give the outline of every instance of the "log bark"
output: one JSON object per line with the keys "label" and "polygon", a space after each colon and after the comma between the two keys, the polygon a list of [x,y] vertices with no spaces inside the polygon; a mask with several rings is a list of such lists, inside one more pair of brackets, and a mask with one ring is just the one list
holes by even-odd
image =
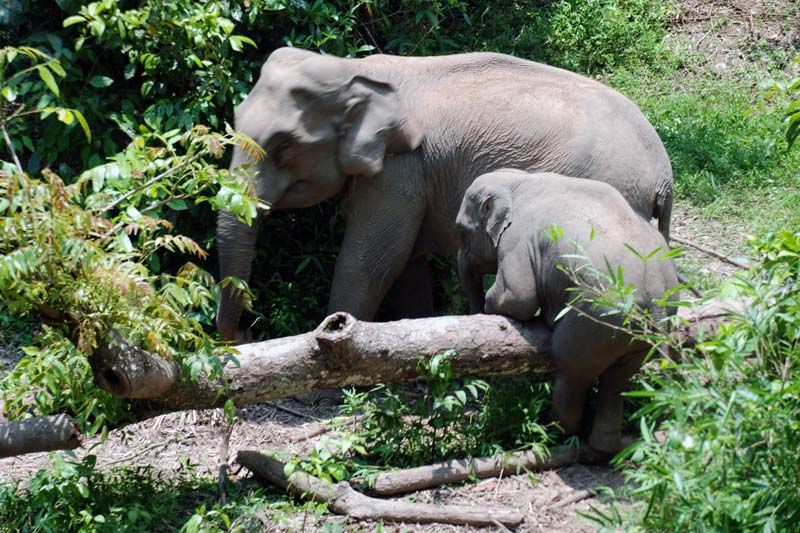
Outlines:
{"label": "log bark", "polygon": [[[449,316],[380,323],[360,322],[347,313],[335,313],[324,320],[313,332],[237,346],[239,367],[227,366],[223,379],[212,383],[202,378],[196,383],[182,382],[176,365],[118,339],[92,357],[96,380],[99,386],[118,396],[136,399],[131,407],[142,417],[173,411],[214,407],[231,398],[238,407],[279,398],[326,389],[406,381],[418,379],[417,365],[420,358],[453,349],[458,354],[451,359],[453,377],[534,374],[547,375],[553,370],[549,356],[550,330],[539,319],[523,323],[498,315]],[[703,332],[710,333],[728,316],[728,309],[741,310],[745,304],[741,302],[712,301],[703,306],[679,309],[684,324],[675,330],[674,336],[689,343]]]}
{"label": "log bark", "polygon": [[[539,321],[522,323],[497,315],[449,316],[381,323],[362,322],[345,313],[336,313],[326,318],[312,333],[237,346],[239,367],[226,367],[224,382],[210,382],[201,379],[198,383],[178,382],[164,394],[145,402],[135,402],[134,409],[143,416],[182,409],[197,409],[220,405],[230,397],[238,407],[278,398],[326,389],[414,380],[419,377],[417,366],[420,358],[453,349],[459,354],[451,359],[453,376],[493,375],[548,374],[553,368],[549,358],[550,331]],[[136,397],[142,398],[142,391],[135,391]],[[120,388],[109,391],[118,395]],[[123,368],[112,361],[116,368]]]}
{"label": "log bark", "polygon": [[52,416],[40,417],[0,424],[0,458],[38,452],[66,449],[74,449],[80,446],[80,431],[70,416],[62,414]]}
{"label": "log bark", "polygon": [[526,451],[492,457],[454,460],[408,469],[392,471],[378,474],[369,490],[372,495],[387,496],[412,492],[445,484],[456,483],[476,478],[480,479],[499,476],[504,472],[510,475],[525,472],[548,470],[578,463],[588,464],[607,461],[609,456],[593,453],[588,447],[559,446],[552,449],[544,456],[538,455],[532,451]]}
{"label": "log bark", "polygon": [[439,505],[383,500],[366,496],[356,491],[346,482],[332,484],[313,476],[297,471],[287,477],[284,472],[284,464],[277,460],[255,451],[240,451],[237,455],[237,462],[251,471],[258,477],[302,497],[320,503],[327,503],[334,513],[344,515],[361,520],[380,520],[405,523],[442,523],[478,526],[492,526],[498,523],[511,527],[519,525],[524,518],[523,514],[509,509],[453,505]]}

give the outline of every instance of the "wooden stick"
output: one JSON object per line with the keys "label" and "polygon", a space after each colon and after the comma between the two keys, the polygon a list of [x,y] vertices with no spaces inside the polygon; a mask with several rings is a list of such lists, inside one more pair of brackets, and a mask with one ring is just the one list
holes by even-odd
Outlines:
{"label": "wooden stick", "polygon": [[708,255],[716,258],[722,261],[737,267],[745,269],[749,268],[749,265],[745,264],[725,255],[705,247],[690,240],[671,235],[670,239],[674,240],[682,244],[696,249]]}
{"label": "wooden stick", "polygon": [[596,454],[586,447],[558,446],[543,455],[530,451],[525,451],[491,457],[455,460],[414,468],[387,472],[378,474],[369,490],[373,495],[386,496],[410,492],[445,484],[462,482],[469,479],[497,477],[502,471],[516,473],[527,471],[537,471],[553,469],[568,465],[579,463],[589,464],[607,460],[608,456]]}
{"label": "wooden stick", "polygon": [[249,469],[258,477],[304,498],[321,503],[327,503],[334,513],[344,515],[361,520],[383,520],[393,522],[418,523],[442,523],[478,526],[492,526],[497,522],[507,527],[515,527],[521,523],[524,518],[524,514],[509,509],[453,505],[438,505],[386,500],[368,497],[356,491],[346,482],[341,482],[334,485],[313,476],[297,471],[287,477],[284,472],[284,464],[277,460],[255,451],[240,451],[237,455],[237,462]]}
{"label": "wooden stick", "polygon": [[596,491],[591,489],[586,489],[573,492],[573,493],[565,498],[558,501],[554,503],[553,507],[558,508],[563,508],[568,506],[590,498],[596,496]]}
{"label": "wooden stick", "polygon": [[51,416],[29,418],[29,419],[0,424],[0,458],[30,453],[66,449],[75,449],[81,445],[81,436],[78,428],[71,417],[62,414]]}

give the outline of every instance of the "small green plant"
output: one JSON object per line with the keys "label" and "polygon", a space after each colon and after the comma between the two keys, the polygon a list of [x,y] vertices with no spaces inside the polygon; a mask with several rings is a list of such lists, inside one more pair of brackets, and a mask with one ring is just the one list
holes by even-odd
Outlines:
{"label": "small green plant", "polygon": [[474,427],[478,415],[474,404],[489,387],[484,380],[467,379],[463,385],[452,379],[449,359],[455,352],[448,351],[420,361],[418,369],[423,376],[427,389],[415,395],[403,387],[378,385],[367,393],[345,392],[344,413],[364,412],[361,424],[367,453],[380,464],[407,466],[425,463],[461,454],[478,447],[477,434],[468,428]]}
{"label": "small green plant", "polygon": [[305,472],[330,483],[335,483],[350,478],[354,467],[351,457],[355,455],[367,455],[362,436],[339,430],[334,436],[325,435],[316,442],[312,451],[305,460],[294,459],[288,462],[285,467],[285,473],[288,477],[298,468]]}
{"label": "small green plant", "polygon": [[524,380],[497,380],[494,386],[481,379],[456,380],[452,376],[450,359],[455,352],[449,351],[419,361],[419,371],[424,377],[425,388],[414,390],[406,386],[379,385],[367,392],[345,391],[344,413],[362,413],[360,427],[355,431],[361,437],[366,452],[363,459],[370,463],[398,467],[414,466],[455,457],[470,455],[489,455],[505,449],[543,447],[548,441],[547,431],[539,424],[539,417],[549,400],[547,388],[540,384]]}

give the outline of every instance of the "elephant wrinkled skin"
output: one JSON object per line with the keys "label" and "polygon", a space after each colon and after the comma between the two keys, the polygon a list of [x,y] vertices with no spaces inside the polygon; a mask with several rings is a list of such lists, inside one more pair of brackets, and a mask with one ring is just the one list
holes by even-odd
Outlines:
{"label": "elephant wrinkled skin", "polygon": [[[478,175],[507,166],[532,171],[549,171],[607,182],[617,188],[643,218],[656,217],[663,235],[668,235],[672,200],[672,174],[668,157],[656,132],[632,102],[604,85],[570,72],[505,55],[481,53],[433,57],[399,57],[376,55],[361,59],[335,58],[287,47],[273,52],[262,68],[258,82],[236,111],[235,128],[251,137],[266,150],[267,156],[254,162],[240,146],[235,149],[231,169],[243,166],[253,179],[258,196],[276,209],[309,207],[347,188],[343,206],[347,224],[334,275],[328,311],[346,311],[361,319],[371,319],[391,285],[402,285],[399,294],[416,294],[421,301],[417,316],[429,314],[431,296],[422,294],[431,287],[424,256],[433,252],[456,253],[459,241],[454,222],[465,189]],[[218,244],[221,277],[249,278],[257,230],[239,223],[229,212],[218,214]],[[229,288],[222,291],[216,322],[223,339],[235,338],[242,305]]]}
{"label": "elephant wrinkled skin", "polygon": [[[552,330],[551,356],[556,367],[553,404],[554,416],[568,434],[580,433],[586,395],[595,380],[599,378],[599,398],[589,440],[590,446],[602,452],[616,452],[620,449],[623,400],[621,394],[646,357],[650,346],[621,330],[624,317],[604,305],[580,299],[571,303],[580,293],[569,288],[595,288],[601,292],[613,284],[599,276],[598,271],[617,276],[622,268],[622,286],[633,285],[635,302],[658,320],[675,311],[674,307],[662,307],[656,303],[678,285],[677,273],[671,259],[660,257],[669,250],[663,236],[648,222],[635,213],[618,191],[606,184],[566,177],[550,173],[530,174],[514,170],[502,170],[478,177],[467,190],[456,221],[460,235],[459,270],[462,285],[469,298],[471,311],[505,315],[521,321],[531,320],[538,312]],[[495,281],[484,297],[482,279],[484,274],[496,274]],[[570,303],[574,308],[559,318],[558,314]],[[646,257],[655,252],[652,258],[644,261],[629,248]]]}

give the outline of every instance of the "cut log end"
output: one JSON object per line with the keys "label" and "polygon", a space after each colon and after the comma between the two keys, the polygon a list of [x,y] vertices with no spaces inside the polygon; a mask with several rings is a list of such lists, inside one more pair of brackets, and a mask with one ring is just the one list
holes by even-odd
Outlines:
{"label": "cut log end", "polygon": [[315,337],[320,344],[328,348],[331,348],[347,339],[351,338],[353,330],[358,322],[353,316],[348,313],[342,312],[337,312],[325,318],[322,323],[318,326],[314,333]]}
{"label": "cut log end", "polygon": [[163,395],[178,382],[180,373],[175,363],[143,349],[135,345],[115,331],[110,331],[107,342],[98,346],[91,359],[95,385],[119,397],[143,399],[156,398]]}
{"label": "cut log end", "polygon": [[114,368],[107,368],[94,374],[94,380],[95,384],[102,389],[118,397],[131,397],[132,389],[130,382],[123,373]]}

